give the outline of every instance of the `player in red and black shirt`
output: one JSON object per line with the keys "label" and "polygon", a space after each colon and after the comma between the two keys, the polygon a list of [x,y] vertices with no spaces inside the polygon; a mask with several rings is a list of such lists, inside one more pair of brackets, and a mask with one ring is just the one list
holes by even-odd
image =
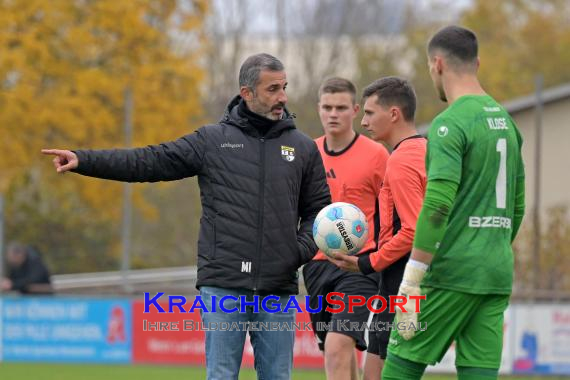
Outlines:
{"label": "player in red and black shirt", "polygon": [[[323,83],[319,91],[319,114],[325,135],[315,140],[322,157],[333,202],[345,202],[353,204],[360,208],[368,218],[369,230],[368,240],[358,256],[364,256],[377,250],[377,240],[379,231],[378,210],[378,198],[389,154],[385,147],[354,131],[353,122],[359,111],[359,106],[355,101],[356,89],[350,81],[340,78],[330,78]],[[352,322],[358,322],[359,326],[366,322],[369,316],[369,310],[364,306],[355,308],[353,313],[348,313],[348,295],[359,295],[368,298],[378,293],[378,276],[367,276],[361,273],[344,272],[328,260],[324,253],[318,252],[314,259],[304,266],[303,273],[312,308],[318,308],[318,295],[323,297],[322,313],[310,314],[320,349],[324,351],[327,379],[344,379],[357,378],[358,370],[354,348],[366,350],[364,331],[346,331],[339,322],[346,322],[346,327]],[[331,292],[345,292],[345,311],[337,314],[332,314],[324,311],[327,305],[324,297]],[[317,331],[317,322],[332,323],[332,331]]]}
{"label": "player in red and black shirt", "polygon": [[[362,120],[362,126],[369,131],[373,140],[386,142],[393,150],[388,161],[380,195],[380,229],[379,250],[367,256],[353,257],[337,253],[335,263],[340,267],[349,271],[358,271],[366,274],[382,272],[379,294],[388,300],[390,295],[397,295],[405,267],[411,252],[417,219],[421,209],[426,187],[426,172],[425,168],[426,140],[417,133],[414,122],[416,99],[412,86],[405,80],[395,77],[384,77],[370,84],[364,91],[364,116]],[[379,379],[386,353],[390,332],[387,330],[371,332],[364,372],[364,379]],[[374,322],[392,323],[394,315],[386,308],[385,312],[374,315]]]}

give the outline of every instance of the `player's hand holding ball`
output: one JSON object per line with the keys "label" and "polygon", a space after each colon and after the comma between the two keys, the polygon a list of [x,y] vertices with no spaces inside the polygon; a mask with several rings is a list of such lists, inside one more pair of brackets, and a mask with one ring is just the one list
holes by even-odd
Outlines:
{"label": "player's hand holding ball", "polygon": [[335,202],[325,207],[320,211],[315,219],[313,226],[313,238],[319,249],[328,256],[334,258],[335,254],[341,252],[350,255],[355,255],[360,251],[366,242],[368,237],[368,225],[367,220],[363,212],[356,206],[352,204],[341,202]]}

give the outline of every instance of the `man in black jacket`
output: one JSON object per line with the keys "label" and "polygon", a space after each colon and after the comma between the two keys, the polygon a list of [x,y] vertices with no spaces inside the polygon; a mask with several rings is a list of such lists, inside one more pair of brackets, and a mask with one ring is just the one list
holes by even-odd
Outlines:
{"label": "man in black jacket", "polygon": [[[298,293],[298,268],[312,259],[318,249],[311,237],[312,224],[317,213],[331,201],[322,161],[315,142],[296,129],[292,117],[285,108],[287,80],[283,65],[277,58],[267,54],[257,54],[246,59],[239,72],[240,94],[231,101],[219,124],[205,126],[175,141],[143,148],[115,150],[42,150],[46,154],[55,155],[54,164],[59,173],[72,170],[80,174],[107,179],[132,182],[148,182],[174,180],[197,175],[201,192],[202,213],[198,243],[198,288],[208,312],[202,311],[203,323],[294,322],[295,310],[283,311],[291,295]],[[255,356],[255,365],[259,378],[288,379],[292,368],[294,331],[256,331],[249,329]],[[208,379],[237,379],[242,357],[246,331],[233,329],[226,331],[206,331],[206,356]],[[261,302],[266,295],[275,295],[268,304],[279,312],[268,312],[245,303],[255,299]],[[213,306],[218,306],[216,312],[211,312]],[[219,310],[238,310],[225,313]],[[222,306],[219,301],[225,296]]]}
{"label": "man in black jacket", "polygon": [[50,279],[50,273],[38,252],[31,247],[17,242],[11,242],[6,249],[7,277],[3,278],[2,283],[2,291],[13,291],[25,294],[51,294],[53,290]]}

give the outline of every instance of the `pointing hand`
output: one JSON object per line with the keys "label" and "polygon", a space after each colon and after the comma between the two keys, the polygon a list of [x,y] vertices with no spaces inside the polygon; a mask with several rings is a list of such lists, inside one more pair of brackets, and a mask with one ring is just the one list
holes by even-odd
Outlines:
{"label": "pointing hand", "polygon": [[50,149],[44,149],[40,152],[47,155],[54,155],[55,157],[53,160],[54,165],[58,173],[63,173],[70,170],[74,169],[78,167],[78,160],[77,155],[73,152],[68,150]]}

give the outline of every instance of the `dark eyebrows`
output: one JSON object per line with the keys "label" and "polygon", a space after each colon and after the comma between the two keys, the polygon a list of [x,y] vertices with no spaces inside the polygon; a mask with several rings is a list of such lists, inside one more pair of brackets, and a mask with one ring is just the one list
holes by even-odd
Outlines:
{"label": "dark eyebrows", "polygon": [[320,107],[321,108],[329,109],[336,108],[342,110],[350,109],[351,107],[347,105],[344,104],[336,105],[325,103],[320,103],[319,101]]}
{"label": "dark eyebrows", "polygon": [[[279,83],[272,83],[266,88],[269,89],[273,89],[280,88],[281,86],[281,84]],[[288,82],[285,82],[282,87],[282,88],[286,88],[288,84]]]}

